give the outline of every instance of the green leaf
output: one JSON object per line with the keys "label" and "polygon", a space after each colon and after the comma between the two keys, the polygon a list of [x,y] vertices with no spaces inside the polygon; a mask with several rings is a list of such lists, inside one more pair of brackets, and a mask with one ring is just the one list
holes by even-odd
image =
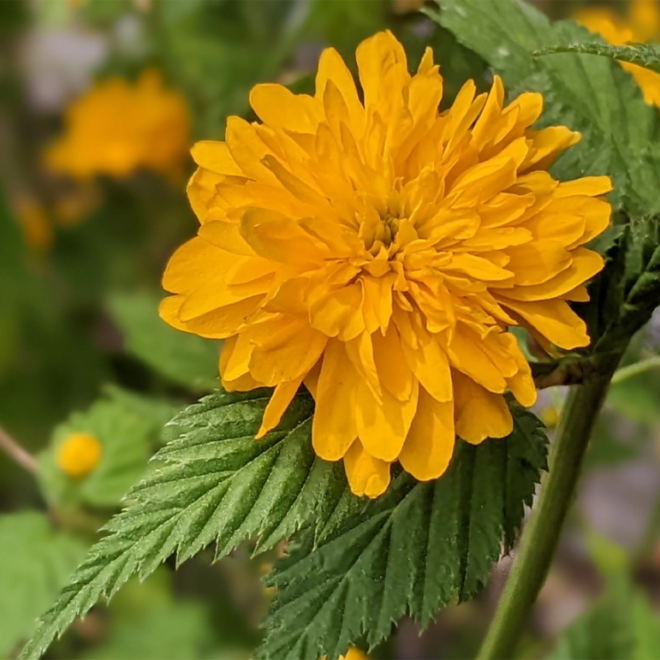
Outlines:
{"label": "green leaf", "polygon": [[537,91],[543,93],[545,101],[543,125],[562,124],[584,133],[581,143],[567,151],[557,162],[554,169],[559,178],[565,179],[588,175],[609,174],[616,185],[612,198],[617,205],[623,205],[627,212],[638,215],[660,209],[660,199],[656,193],[660,185],[658,110],[644,102],[641,92],[630,75],[611,59],[576,53],[564,53],[549,57],[533,57],[532,53],[546,48],[569,43],[603,41],[572,21],[563,21],[552,24],[541,12],[523,0],[500,0],[493,2],[478,0],[438,0],[442,11],[433,17],[455,34],[458,40],[482,56],[501,75],[510,92]]}
{"label": "green leaf", "polygon": [[66,583],[85,550],[84,545],[68,534],[54,531],[45,515],[37,512],[24,512],[0,516],[0,625],[0,656],[8,657],[20,641],[28,637],[36,627],[36,619],[42,610],[50,604],[57,593]]}
{"label": "green leaf", "polygon": [[594,353],[616,352],[626,345],[630,338],[649,321],[654,310],[660,303],[660,216],[654,215],[631,219],[619,238],[606,255],[607,267],[591,284],[589,289],[592,300],[587,318]]}
{"label": "green leaf", "polygon": [[625,45],[614,45],[596,42],[588,43],[582,42],[545,48],[534,53],[535,56],[543,56],[569,52],[576,53],[595,55],[633,64],[660,73],[660,45],[651,43],[629,43]]}
{"label": "green leaf", "polygon": [[311,445],[311,420],[313,403],[308,394],[298,394],[277,429],[258,442],[255,438],[270,392],[259,390],[245,394],[215,393],[180,413],[165,429],[169,443],[153,456],[147,476],[128,494],[128,507],[106,526],[107,535],[94,546],[53,608],[42,618],[34,637],[24,650],[23,658],[39,658],[55,636],[61,634],[76,616],[85,614],[100,598],[110,598],[128,578],[135,574],[143,578],[173,554],[179,564],[215,541],[217,559],[234,550],[243,540],[259,535],[258,550],[266,550],[310,522],[319,533],[327,533],[340,522],[337,511],[347,516],[361,509],[363,501],[347,494],[348,488],[341,463],[330,464],[316,458]]}
{"label": "green leaf", "polygon": [[[39,457],[39,480],[46,500],[56,505],[74,506],[82,503],[98,507],[113,507],[117,505],[125,493],[141,476],[146,468],[151,446],[159,429],[149,417],[137,413],[120,400],[101,399],[93,404],[87,411],[74,413],[54,430],[50,445]],[[73,478],[63,472],[57,464],[57,454],[62,445],[72,433],[91,433],[101,442],[102,452],[99,463],[85,478]]]}
{"label": "green leaf", "polygon": [[127,350],[161,374],[173,382],[196,391],[210,390],[218,386],[218,342],[205,339],[173,329],[160,319],[158,314],[159,298],[145,293],[114,295],[110,302],[110,309],[113,319],[125,336]]}
{"label": "green leaf", "polygon": [[530,505],[541,470],[546,468],[546,438],[536,417],[518,406],[514,406],[515,431],[505,439],[489,440],[476,447],[460,441],[447,474],[437,480],[421,484],[402,472],[382,498],[371,503],[364,512],[352,517],[316,547],[309,535],[290,556],[278,564],[266,582],[278,591],[266,624],[267,636],[258,656],[263,659],[304,660],[325,655],[334,660],[364,635],[371,648],[389,636],[393,623],[410,614],[425,627],[443,606],[472,597],[487,580],[493,563],[500,557],[502,543],[510,548],[522,522],[525,504]]}
{"label": "green leaf", "polygon": [[109,398],[123,406],[132,413],[140,417],[150,428],[153,435],[160,437],[164,426],[183,408],[183,404],[175,403],[167,399],[149,396],[121,388],[112,384],[104,386],[103,391]]}

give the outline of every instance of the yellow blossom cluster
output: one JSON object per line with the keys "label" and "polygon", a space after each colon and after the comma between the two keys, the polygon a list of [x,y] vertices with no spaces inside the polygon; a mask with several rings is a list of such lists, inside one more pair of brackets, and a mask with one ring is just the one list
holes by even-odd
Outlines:
{"label": "yellow blossom cluster", "polygon": [[45,163],[50,170],[84,182],[100,174],[123,179],[139,169],[150,170],[177,181],[182,176],[190,138],[190,120],[187,106],[183,98],[175,91],[166,89],[157,70],[147,70],[134,84],[117,77],[97,85],[70,106],[66,111],[64,133],[45,151]]}

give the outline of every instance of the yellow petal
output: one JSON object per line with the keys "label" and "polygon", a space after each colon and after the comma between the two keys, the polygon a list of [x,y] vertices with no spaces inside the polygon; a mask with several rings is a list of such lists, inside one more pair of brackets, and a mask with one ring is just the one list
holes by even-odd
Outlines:
{"label": "yellow petal", "polygon": [[330,340],[327,345],[315,394],[316,407],[313,421],[312,442],[316,454],[324,460],[335,461],[343,457],[350,446],[358,435],[355,414],[355,405],[360,379],[345,351],[342,343],[336,340]]}
{"label": "yellow petal", "polygon": [[240,223],[218,220],[206,222],[199,230],[199,236],[208,242],[221,249],[237,255],[248,256],[254,256],[255,252],[242,236],[240,232]]}
{"label": "yellow petal", "polygon": [[257,115],[266,125],[276,128],[299,132],[313,133],[321,117],[320,107],[313,97],[303,94],[296,95],[281,84],[257,84],[250,92],[250,104]]}
{"label": "yellow petal", "polygon": [[233,159],[229,150],[225,142],[217,141],[199,141],[191,148],[191,154],[194,160],[199,166],[218,174],[236,176],[244,176],[243,172]]}
{"label": "yellow petal", "polygon": [[564,300],[553,300],[529,302],[514,301],[502,298],[500,301],[503,307],[511,310],[517,314],[542,335],[554,344],[566,350],[587,346],[590,342],[585,322],[576,315]]}
{"label": "yellow petal", "polygon": [[480,384],[492,392],[503,393],[506,388],[506,381],[500,372],[487,356],[481,346],[482,342],[478,336],[464,324],[459,324],[448,347],[448,353],[452,366]]}
{"label": "yellow petal", "polygon": [[360,82],[364,93],[365,105],[367,109],[372,107],[378,109],[384,118],[389,118],[392,109],[402,93],[404,85],[411,79],[407,71],[407,60],[404,48],[389,30],[379,33],[361,43],[358,47],[356,53]]}
{"label": "yellow petal", "polygon": [[322,261],[324,257],[324,253],[315,242],[313,238],[296,224],[293,220],[277,212],[264,209],[254,208],[245,212],[241,220],[240,227],[241,235],[254,251],[264,258],[284,263],[304,265]]}
{"label": "yellow petal", "polygon": [[349,485],[354,495],[365,496],[374,499],[385,492],[390,482],[390,463],[375,458],[365,451],[357,439],[351,446],[344,457],[344,464]]}
{"label": "yellow petal", "polygon": [[572,259],[571,265],[556,276],[542,284],[527,286],[518,286],[508,289],[492,289],[493,293],[498,292],[501,296],[514,300],[525,301],[544,300],[560,297],[575,289],[579,285],[587,281],[603,269],[604,260],[598,253],[582,248],[578,248],[571,253]]}
{"label": "yellow petal", "polygon": [[351,128],[356,135],[360,135],[364,127],[365,119],[364,109],[359,100],[355,83],[352,74],[337,51],[333,48],[327,48],[322,52],[319,62],[316,78],[316,99],[323,100],[328,82],[332,81],[342,98],[347,108]]}
{"label": "yellow petal", "polygon": [[319,359],[327,343],[327,337],[311,328],[306,321],[280,316],[261,324],[262,332],[251,339],[255,345],[250,362],[250,372],[256,379],[268,386],[273,386],[285,381],[303,379]]}
{"label": "yellow petal", "polygon": [[255,439],[260,439],[271,430],[277,427],[284,413],[295,396],[303,380],[302,377],[297,380],[281,383],[276,387],[266,407],[260,428]]}
{"label": "yellow petal", "polygon": [[357,283],[337,289],[328,290],[326,294],[317,300],[310,306],[309,315],[312,326],[330,337],[338,337],[343,341],[348,341],[356,337],[365,330],[365,323],[361,308],[363,292],[361,285]]}
{"label": "yellow petal", "polygon": [[439,345],[437,337],[427,332],[418,326],[415,330],[418,341],[418,348],[414,349],[403,342],[402,346],[407,364],[424,389],[434,398],[439,401],[449,401],[452,397],[452,390],[449,363],[445,350]]}
{"label": "yellow petal", "polygon": [[401,464],[405,470],[418,480],[425,481],[438,478],[446,471],[452,457],[455,441],[454,418],[454,401],[441,402],[437,401],[422,388],[420,390],[417,411],[399,458]]}
{"label": "yellow petal", "polygon": [[417,408],[418,392],[418,384],[414,381],[410,399],[406,401],[399,401],[386,390],[382,392],[382,404],[376,399],[366,383],[361,379],[357,391],[357,396],[353,403],[357,423],[358,435],[363,446],[370,455],[385,461],[392,462],[397,458],[402,448]]}
{"label": "yellow petal", "polygon": [[470,378],[458,372],[453,372],[456,413],[456,434],[465,441],[477,445],[487,438],[500,438],[509,435],[513,429],[513,420],[503,395],[490,392],[476,383]]}
{"label": "yellow petal", "polygon": [[406,361],[401,344],[399,334],[394,324],[390,324],[385,336],[377,332],[372,335],[372,340],[374,352],[374,358],[378,373],[379,380],[386,389],[399,401],[407,401],[411,398],[413,383],[413,374]]}

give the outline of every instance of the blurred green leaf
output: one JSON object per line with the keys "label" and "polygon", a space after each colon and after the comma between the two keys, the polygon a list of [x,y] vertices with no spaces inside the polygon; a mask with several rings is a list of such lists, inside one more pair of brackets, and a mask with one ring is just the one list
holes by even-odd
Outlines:
{"label": "blurred green leaf", "polygon": [[546,468],[547,439],[536,416],[515,405],[513,433],[506,438],[488,440],[478,446],[459,441],[448,471],[439,479],[422,483],[402,472],[386,492],[315,547],[312,534],[277,565],[265,583],[276,588],[276,596],[265,624],[267,635],[256,657],[266,660],[306,660],[323,656],[335,660],[363,636],[372,648],[391,634],[392,625],[405,616],[411,616],[425,628],[444,606],[472,598],[488,579],[494,562],[500,557],[502,546],[511,548],[524,515],[524,505],[530,505],[542,470]]}
{"label": "blurred green leaf", "polygon": [[112,621],[109,640],[104,644],[82,655],[83,660],[193,660],[207,657],[212,638],[207,611],[201,603],[185,601],[162,603],[154,602],[141,611],[135,612],[129,617],[123,617]]}
{"label": "blurred green leaf", "polygon": [[311,420],[313,403],[309,395],[301,393],[294,400],[277,428],[258,441],[254,440],[271,393],[258,390],[244,394],[219,392],[184,410],[167,427],[169,442],[150,461],[148,474],[128,493],[128,507],[105,526],[108,534],[94,546],[56,603],[43,617],[35,635],[24,651],[24,658],[38,658],[56,635],[66,629],[76,616],[84,614],[102,597],[109,598],[135,573],[143,579],[173,554],[181,563],[215,541],[217,558],[232,551],[244,540],[259,534],[259,550],[269,549],[307,523],[319,530],[334,528],[339,510],[344,518],[360,509],[363,502],[349,493],[342,465],[326,463],[316,457],[311,445]]}
{"label": "blurred green leaf", "polygon": [[574,621],[560,636],[553,652],[545,660],[649,660],[660,656],[660,619],[641,590],[633,585],[628,575],[620,574],[609,580],[606,593],[588,610]]}
{"label": "blurred green leaf", "polygon": [[591,439],[584,466],[585,470],[613,467],[635,458],[640,455],[643,444],[637,436],[632,436],[629,428],[622,427],[626,422],[619,417],[611,410],[602,411]]}
{"label": "blurred green leaf", "polygon": [[[119,399],[112,400],[102,399],[93,404],[87,411],[74,413],[55,429],[50,445],[39,457],[39,481],[46,500],[56,505],[74,506],[84,504],[100,507],[115,507],[122,497],[144,472],[150,452],[150,448],[158,434],[159,427],[147,416],[139,414]],[[64,473],[57,464],[57,454],[62,445],[72,433],[91,433],[101,442],[102,450],[100,461],[90,474],[82,478],[73,478]]]}
{"label": "blurred green leaf", "polygon": [[210,390],[218,385],[218,368],[219,342],[205,339],[173,329],[160,319],[158,313],[159,297],[145,293],[114,295],[110,301],[110,309],[113,319],[125,336],[127,350],[143,361],[155,370],[173,382],[196,391]]}
{"label": "blurred green leaf", "polygon": [[35,628],[38,615],[47,606],[66,583],[85,551],[85,546],[75,538],[63,532],[56,532],[44,514],[36,512],[13,513],[0,516],[0,656],[8,657],[20,642],[30,636]]}
{"label": "blurred green leaf", "polygon": [[167,399],[144,395],[121,388],[115,385],[106,385],[103,389],[107,396],[124,407],[150,426],[154,440],[161,438],[164,426],[183,408],[183,404],[176,404]]}
{"label": "blurred green leaf", "polygon": [[603,534],[592,528],[588,527],[583,533],[584,539],[589,555],[601,574],[611,579],[613,579],[623,574],[627,571],[629,562],[626,551],[619,545],[608,538]]}

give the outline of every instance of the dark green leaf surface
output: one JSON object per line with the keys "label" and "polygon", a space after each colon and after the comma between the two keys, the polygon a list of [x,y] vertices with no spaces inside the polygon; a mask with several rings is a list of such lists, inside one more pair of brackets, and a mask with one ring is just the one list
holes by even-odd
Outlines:
{"label": "dark green leaf surface", "polygon": [[538,10],[522,0],[499,0],[491,2],[480,0],[438,0],[442,10],[435,18],[457,36],[458,40],[482,56],[503,78],[509,92],[538,91],[544,95],[545,105],[543,124],[561,124],[583,133],[582,143],[564,153],[555,166],[555,172],[562,180],[587,175],[609,174],[616,186],[612,199],[630,214],[642,214],[659,209],[660,165],[658,109],[646,104],[633,78],[611,59],[570,52],[547,57],[533,57],[532,53],[557,45],[581,42],[604,42],[573,21],[563,21],[553,24]]}
{"label": "dark green leaf surface", "polygon": [[372,648],[390,634],[393,623],[410,614],[425,627],[443,606],[472,597],[487,580],[494,561],[500,556],[502,544],[511,546],[522,521],[525,504],[530,505],[542,469],[546,468],[546,438],[536,417],[515,406],[515,429],[507,439],[488,440],[477,448],[460,441],[448,472],[439,480],[421,484],[402,472],[382,498],[370,504],[362,514],[354,516],[314,548],[312,538],[304,539],[299,548],[277,566],[267,583],[277,588],[277,596],[266,624],[267,636],[258,658],[276,660],[307,660],[325,655],[334,660],[364,635]]}
{"label": "dark green leaf surface", "polygon": [[346,496],[347,486],[342,465],[325,463],[314,457],[310,437],[313,402],[307,394],[298,395],[285,415],[279,427],[258,442],[255,438],[270,392],[261,390],[245,394],[217,393],[184,410],[166,428],[169,443],[153,457],[148,474],[129,494],[127,509],[111,520],[105,529],[109,533],[93,547],[54,607],[43,617],[34,637],[24,650],[23,658],[37,658],[44,652],[52,640],[63,632],[76,616],[83,615],[101,598],[109,598],[135,573],[144,578],[173,553],[181,563],[214,541],[217,547],[217,557],[225,556],[246,539],[260,535],[259,548],[264,551],[311,520],[320,533],[339,523],[335,511],[348,515],[362,507],[361,499]]}
{"label": "dark green leaf surface", "polygon": [[592,297],[591,316],[587,318],[590,334],[595,343],[593,349],[594,353],[616,351],[649,320],[654,310],[660,303],[660,216],[648,216],[637,219],[633,217],[607,255],[608,267],[590,286],[590,293]]}

